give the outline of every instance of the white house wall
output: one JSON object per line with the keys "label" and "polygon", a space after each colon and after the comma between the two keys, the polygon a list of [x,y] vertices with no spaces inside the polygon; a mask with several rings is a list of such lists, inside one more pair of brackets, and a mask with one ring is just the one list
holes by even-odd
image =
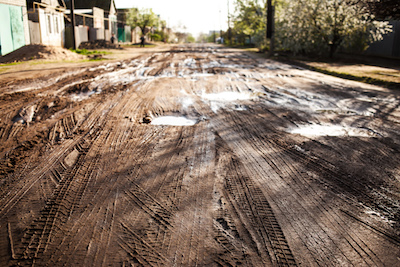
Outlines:
{"label": "white house wall", "polygon": [[93,7],[94,24],[94,28],[101,29],[105,30],[104,29],[104,10],[96,7]]}
{"label": "white house wall", "polygon": [[41,43],[45,45],[58,46],[64,46],[65,27],[63,14],[59,12],[50,12],[43,9],[39,9],[39,19],[41,35]]}

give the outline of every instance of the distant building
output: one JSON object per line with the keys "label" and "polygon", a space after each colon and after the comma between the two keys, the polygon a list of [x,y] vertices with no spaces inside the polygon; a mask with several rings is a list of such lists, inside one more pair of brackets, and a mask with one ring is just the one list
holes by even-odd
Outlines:
{"label": "distant building", "polygon": [[26,2],[26,0],[0,0],[0,55],[4,55],[9,53],[17,49],[30,43],[28,20]]}
{"label": "distant building", "polygon": [[[100,29],[104,29],[104,37],[103,39],[110,40],[113,33],[116,37],[118,33],[117,16],[117,11],[116,6],[114,0],[80,0],[74,2],[75,9],[76,9],[75,13],[79,15],[80,10],[85,10],[83,14],[91,15],[93,18],[89,25],[87,24],[85,18],[85,25],[77,15],[77,25],[89,26],[91,28]],[[69,0],[64,0],[66,4],[69,10],[71,4]],[[98,9],[104,10],[103,17],[101,19],[101,13]],[[93,8],[98,8],[97,10]],[[95,39],[100,39],[99,37]]]}
{"label": "distant building", "polygon": [[[99,40],[104,40],[106,34],[105,25],[105,19],[104,10],[98,7],[94,7],[91,9],[74,9],[75,19],[75,30],[76,46],[79,47],[80,43],[83,42]],[[70,10],[66,10],[65,13],[68,19],[68,32],[71,27],[70,18]],[[72,47],[72,40],[71,45]]]}
{"label": "distant building", "polygon": [[59,5],[58,0],[27,0],[29,23],[30,35],[31,39],[30,40],[32,44],[39,44],[64,47],[65,37],[64,13],[65,7]]}

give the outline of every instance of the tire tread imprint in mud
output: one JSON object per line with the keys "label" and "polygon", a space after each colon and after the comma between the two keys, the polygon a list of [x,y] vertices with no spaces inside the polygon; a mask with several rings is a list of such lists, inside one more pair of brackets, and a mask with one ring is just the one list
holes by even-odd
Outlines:
{"label": "tire tread imprint in mud", "polygon": [[[302,236],[310,231],[308,229],[319,228],[323,231],[314,230],[313,233],[321,232],[322,236],[310,236],[301,238],[304,244],[312,254],[316,262],[320,261],[323,262],[325,257],[330,254],[342,257],[349,263],[361,260],[367,264],[380,264],[382,262],[372,251],[356,233],[343,227],[344,221],[343,215],[338,210],[334,212],[331,208],[326,208],[320,203],[324,203],[323,196],[327,194],[326,192],[320,197],[319,188],[309,182],[303,177],[303,173],[297,169],[296,164],[291,163],[291,158],[287,156],[287,151],[282,149],[281,143],[274,144],[273,140],[276,133],[267,127],[264,128],[262,121],[252,120],[245,120],[246,116],[233,117],[231,121],[236,121],[235,127],[238,133],[244,134],[246,140],[247,136],[251,136],[252,142],[250,144],[256,153],[249,153],[248,148],[239,146],[238,148],[245,149],[247,157],[254,157],[258,154],[263,161],[265,160],[272,170],[269,175],[276,173],[276,177],[267,184],[272,185],[271,181],[279,182],[276,185],[282,186],[280,180],[285,181],[288,179],[292,180],[292,183],[284,182],[294,190],[297,201],[301,206],[305,205],[316,206],[327,219],[323,221],[319,221],[313,214],[309,214],[310,219],[298,221],[289,217],[287,219],[294,227],[302,229]],[[325,230],[329,224],[329,229],[335,229],[345,241],[346,243],[342,243],[336,236],[332,236]],[[280,206],[286,209],[294,204],[284,203],[279,204],[279,200],[287,197],[276,195],[274,199]],[[340,254],[335,254],[332,250],[347,243],[345,252],[342,250]],[[330,239],[329,246],[325,246],[317,245]],[[241,121],[245,121],[246,127],[241,127]],[[316,249],[316,245],[319,250],[324,251],[324,254],[320,254]],[[261,173],[264,173],[264,167],[260,166]],[[263,137],[268,132],[273,135]],[[351,251],[355,251],[357,256],[351,254]],[[293,214],[289,211],[284,214]],[[304,193],[304,189],[310,192]],[[335,259],[339,265],[339,259]],[[253,127],[248,127],[249,123]],[[349,259],[348,255],[353,255]],[[296,192],[303,192],[300,194]]]}
{"label": "tire tread imprint in mud", "polygon": [[218,135],[218,142],[222,144],[223,149],[229,151],[227,162],[223,169],[229,170],[224,178],[224,192],[232,207],[236,212],[251,235],[255,235],[259,256],[265,260],[265,253],[273,265],[284,266],[297,266],[295,259],[287,242],[284,234],[280,226],[268,201],[258,186],[254,184],[245,171],[240,161],[236,158],[231,156],[233,153],[224,145],[224,141]]}

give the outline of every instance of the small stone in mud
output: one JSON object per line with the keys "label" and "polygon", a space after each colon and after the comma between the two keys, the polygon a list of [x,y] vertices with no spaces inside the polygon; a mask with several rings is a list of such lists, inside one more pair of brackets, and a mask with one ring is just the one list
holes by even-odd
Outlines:
{"label": "small stone in mud", "polygon": [[146,124],[147,124],[151,123],[152,119],[151,117],[147,116],[143,118],[142,122]]}

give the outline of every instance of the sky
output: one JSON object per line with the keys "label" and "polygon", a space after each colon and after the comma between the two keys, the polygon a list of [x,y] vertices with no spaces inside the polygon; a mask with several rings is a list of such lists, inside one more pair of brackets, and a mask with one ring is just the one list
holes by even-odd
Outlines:
{"label": "sky", "polygon": [[[172,29],[191,33],[196,37],[201,33],[208,33],[213,30],[226,30],[228,27],[228,1],[231,14],[234,10],[233,0],[203,0],[199,1],[187,0],[115,0],[116,6],[118,8],[130,8],[134,7],[141,8],[152,8],[154,13],[160,15],[161,19],[167,21],[167,26]],[[187,27],[184,30],[182,26]]]}

